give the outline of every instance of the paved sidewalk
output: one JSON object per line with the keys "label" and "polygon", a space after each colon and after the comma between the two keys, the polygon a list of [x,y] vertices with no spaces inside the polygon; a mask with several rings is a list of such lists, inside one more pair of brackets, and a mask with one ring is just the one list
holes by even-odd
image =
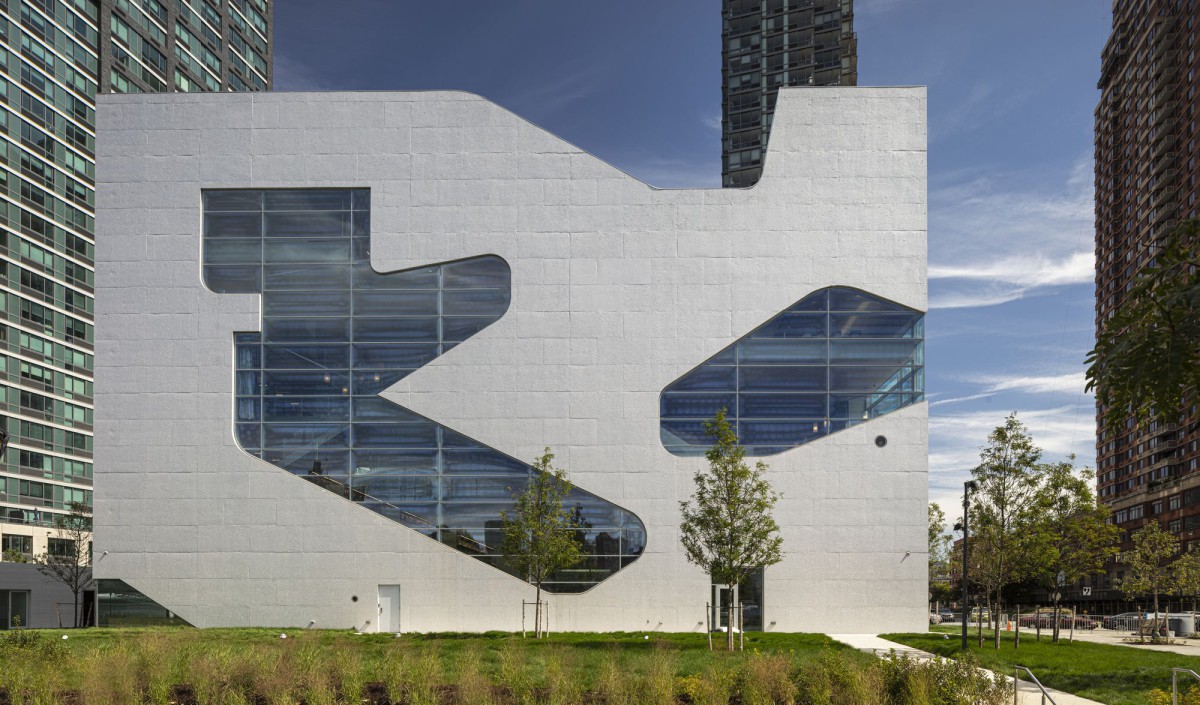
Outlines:
{"label": "paved sidewalk", "polygon": [[[1112,645],[1125,646],[1152,651],[1158,651],[1171,652],[1187,656],[1200,657],[1200,641],[1193,639],[1180,640],[1177,644],[1147,644],[1127,643],[1125,639],[1137,639],[1130,632],[1101,629],[1090,631],[1075,631],[1074,640]],[[1181,668],[1187,664],[1180,663]]]}
{"label": "paved sidewalk", "polygon": [[[866,634],[850,634],[846,635],[828,634],[830,638],[860,650],[870,652],[882,657],[893,651],[899,654],[905,654],[918,659],[932,659],[935,655],[905,645],[883,639],[876,635]],[[1031,683],[1022,680],[1018,685],[1019,705],[1042,705],[1041,692]],[[1057,705],[1104,705],[1098,702],[1053,689],[1046,688]],[[1012,681],[1012,675],[1002,674],[1007,680]]]}

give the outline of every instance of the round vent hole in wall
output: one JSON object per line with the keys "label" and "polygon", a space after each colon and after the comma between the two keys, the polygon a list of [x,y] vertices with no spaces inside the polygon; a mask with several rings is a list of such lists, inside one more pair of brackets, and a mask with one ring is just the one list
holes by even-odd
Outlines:
{"label": "round vent hole in wall", "polygon": [[886,447],[888,441],[886,437],[881,435],[875,437],[875,445],[880,448]]}

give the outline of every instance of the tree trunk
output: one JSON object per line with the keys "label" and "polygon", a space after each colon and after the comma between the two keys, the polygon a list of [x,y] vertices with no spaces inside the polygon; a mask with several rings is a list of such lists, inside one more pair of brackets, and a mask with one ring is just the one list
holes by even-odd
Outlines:
{"label": "tree trunk", "polygon": [[1058,594],[1056,591],[1053,612],[1052,643],[1058,643],[1060,634],[1060,608]]}
{"label": "tree trunk", "polygon": [[74,628],[80,628],[79,592],[73,592],[74,603],[73,616]]}
{"label": "tree trunk", "polygon": [[541,585],[540,580],[536,585],[535,620],[535,639],[541,639],[541,601],[540,599]]}
{"label": "tree trunk", "polygon": [[727,629],[727,651],[734,652],[734,606],[733,602],[734,596],[734,587],[731,583],[728,587]]}
{"label": "tree trunk", "polygon": [[1159,604],[1158,593],[1156,590],[1153,595],[1154,616],[1152,630],[1153,630],[1152,637],[1156,641],[1159,635]]}
{"label": "tree trunk", "polygon": [[1000,638],[1001,626],[1000,622],[1002,618],[1002,599],[998,590],[995,605],[995,611],[994,632],[993,637],[995,650],[999,650],[1000,646]]}
{"label": "tree trunk", "polygon": [[1020,643],[1020,623],[1021,613],[1020,604],[1018,603],[1015,610],[1015,620],[1014,649],[1019,649]]}
{"label": "tree trunk", "polygon": [[983,645],[982,624],[983,624],[983,609],[981,608],[977,613],[977,629],[978,647],[981,649]]}

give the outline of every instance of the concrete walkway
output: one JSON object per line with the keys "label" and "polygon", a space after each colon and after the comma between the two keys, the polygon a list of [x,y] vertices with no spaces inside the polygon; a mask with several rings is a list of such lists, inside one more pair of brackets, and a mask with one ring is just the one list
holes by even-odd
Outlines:
{"label": "concrete walkway", "polygon": [[[901,644],[883,639],[877,635],[865,634],[829,634],[830,638],[860,650],[870,652],[881,657],[887,656],[891,651],[922,660],[936,658],[933,654]],[[1022,680],[1017,687],[1019,705],[1042,705],[1041,691],[1031,683]],[[1051,697],[1057,705],[1104,705],[1101,703],[1047,687]],[[1009,674],[1000,674],[1011,682],[1013,677]]]}
{"label": "concrete walkway", "polygon": [[[1074,640],[1110,645],[1125,646],[1152,651],[1171,652],[1187,656],[1200,657],[1200,641],[1193,639],[1180,640],[1176,643],[1170,644],[1149,644],[1127,643],[1125,639],[1137,639],[1132,633],[1125,631],[1118,631],[1103,629],[1097,629],[1090,631],[1077,630],[1074,635]],[[1179,667],[1186,667],[1185,663],[1180,662]]]}

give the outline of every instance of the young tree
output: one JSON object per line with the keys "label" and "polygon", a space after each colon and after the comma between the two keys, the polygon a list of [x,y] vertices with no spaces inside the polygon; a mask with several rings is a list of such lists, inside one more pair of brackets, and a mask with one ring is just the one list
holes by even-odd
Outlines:
{"label": "young tree", "polygon": [[1174,561],[1171,565],[1171,581],[1173,590],[1179,593],[1181,597],[1190,597],[1192,601],[1192,608],[1195,612],[1197,599],[1200,595],[1200,551],[1193,548]]}
{"label": "young tree", "polygon": [[[691,499],[680,503],[682,516],[681,539],[688,560],[706,570],[714,582],[732,588],[744,581],[754,570],[778,563],[782,558],[782,539],[779,535],[779,528],[771,513],[780,496],[771,489],[765,475],[768,466],[760,460],[753,469],[744,460],[745,453],[726,418],[726,409],[721,409],[713,419],[705,422],[705,431],[714,443],[706,453],[709,467],[694,474],[695,491]],[[728,614],[727,649],[734,650],[734,607],[731,603]]]}
{"label": "young tree", "polygon": [[69,505],[70,513],[57,517],[55,523],[55,534],[50,537],[55,549],[33,557],[39,571],[48,577],[63,583],[72,593],[74,598],[73,625],[77,628],[81,626],[80,602],[81,593],[92,583],[91,548],[92,517],[90,507],[84,503],[74,502]]}
{"label": "young tree", "polygon": [[[1036,499],[1041,482],[1042,468],[1038,463],[1042,451],[1034,445],[1026,428],[1013,413],[988,436],[988,444],[981,451],[981,464],[971,472],[978,485],[970,506],[972,532],[970,549],[976,578],[991,597],[991,606],[998,620],[1002,610],[1004,588],[1023,579],[1031,572],[1032,554],[1037,548],[1028,530],[1036,518]],[[999,649],[1000,634],[997,627],[994,637],[995,648]]]}
{"label": "young tree", "polygon": [[1103,324],[1094,349],[1088,354],[1087,389],[1096,391],[1096,398],[1103,411],[1103,425],[1110,433],[1123,434],[1125,421],[1130,414],[1140,421],[1158,420],[1173,423],[1178,422],[1185,395],[1200,388],[1200,252],[1200,220],[1184,221],[1167,235],[1149,265],[1140,271],[1113,316]]}
{"label": "young tree", "polygon": [[523,490],[514,494],[514,510],[502,512],[503,536],[501,551],[507,562],[518,575],[524,577],[535,585],[535,637],[540,638],[542,633],[542,607],[541,594],[544,581],[556,571],[574,566],[584,559],[572,519],[572,512],[563,504],[571,489],[565,470],[551,466],[554,455],[547,446],[542,456],[535,460],[529,483]]}
{"label": "young tree", "polygon": [[949,559],[952,537],[945,531],[946,515],[937,503],[929,503],[928,508],[929,581],[930,601],[934,603],[943,603],[950,592],[949,579]]}
{"label": "young tree", "polygon": [[1060,629],[1059,619],[1062,588],[1088,575],[1103,573],[1107,560],[1117,553],[1119,529],[1108,522],[1110,512],[1107,507],[1097,505],[1092,488],[1093,474],[1087,469],[1077,472],[1071,461],[1043,466],[1044,481],[1037,501],[1038,513],[1032,531],[1035,547],[1031,552],[1039,563],[1036,572],[1039,582],[1054,594],[1054,622],[1051,641],[1058,642]]}
{"label": "young tree", "polygon": [[1169,563],[1178,551],[1179,541],[1174,535],[1163,531],[1157,521],[1151,521],[1132,535],[1134,547],[1131,551],[1125,553],[1121,558],[1126,568],[1125,575],[1118,586],[1128,600],[1143,596],[1152,596],[1156,621],[1154,627],[1155,635],[1158,631],[1159,594],[1172,588],[1171,572]]}

